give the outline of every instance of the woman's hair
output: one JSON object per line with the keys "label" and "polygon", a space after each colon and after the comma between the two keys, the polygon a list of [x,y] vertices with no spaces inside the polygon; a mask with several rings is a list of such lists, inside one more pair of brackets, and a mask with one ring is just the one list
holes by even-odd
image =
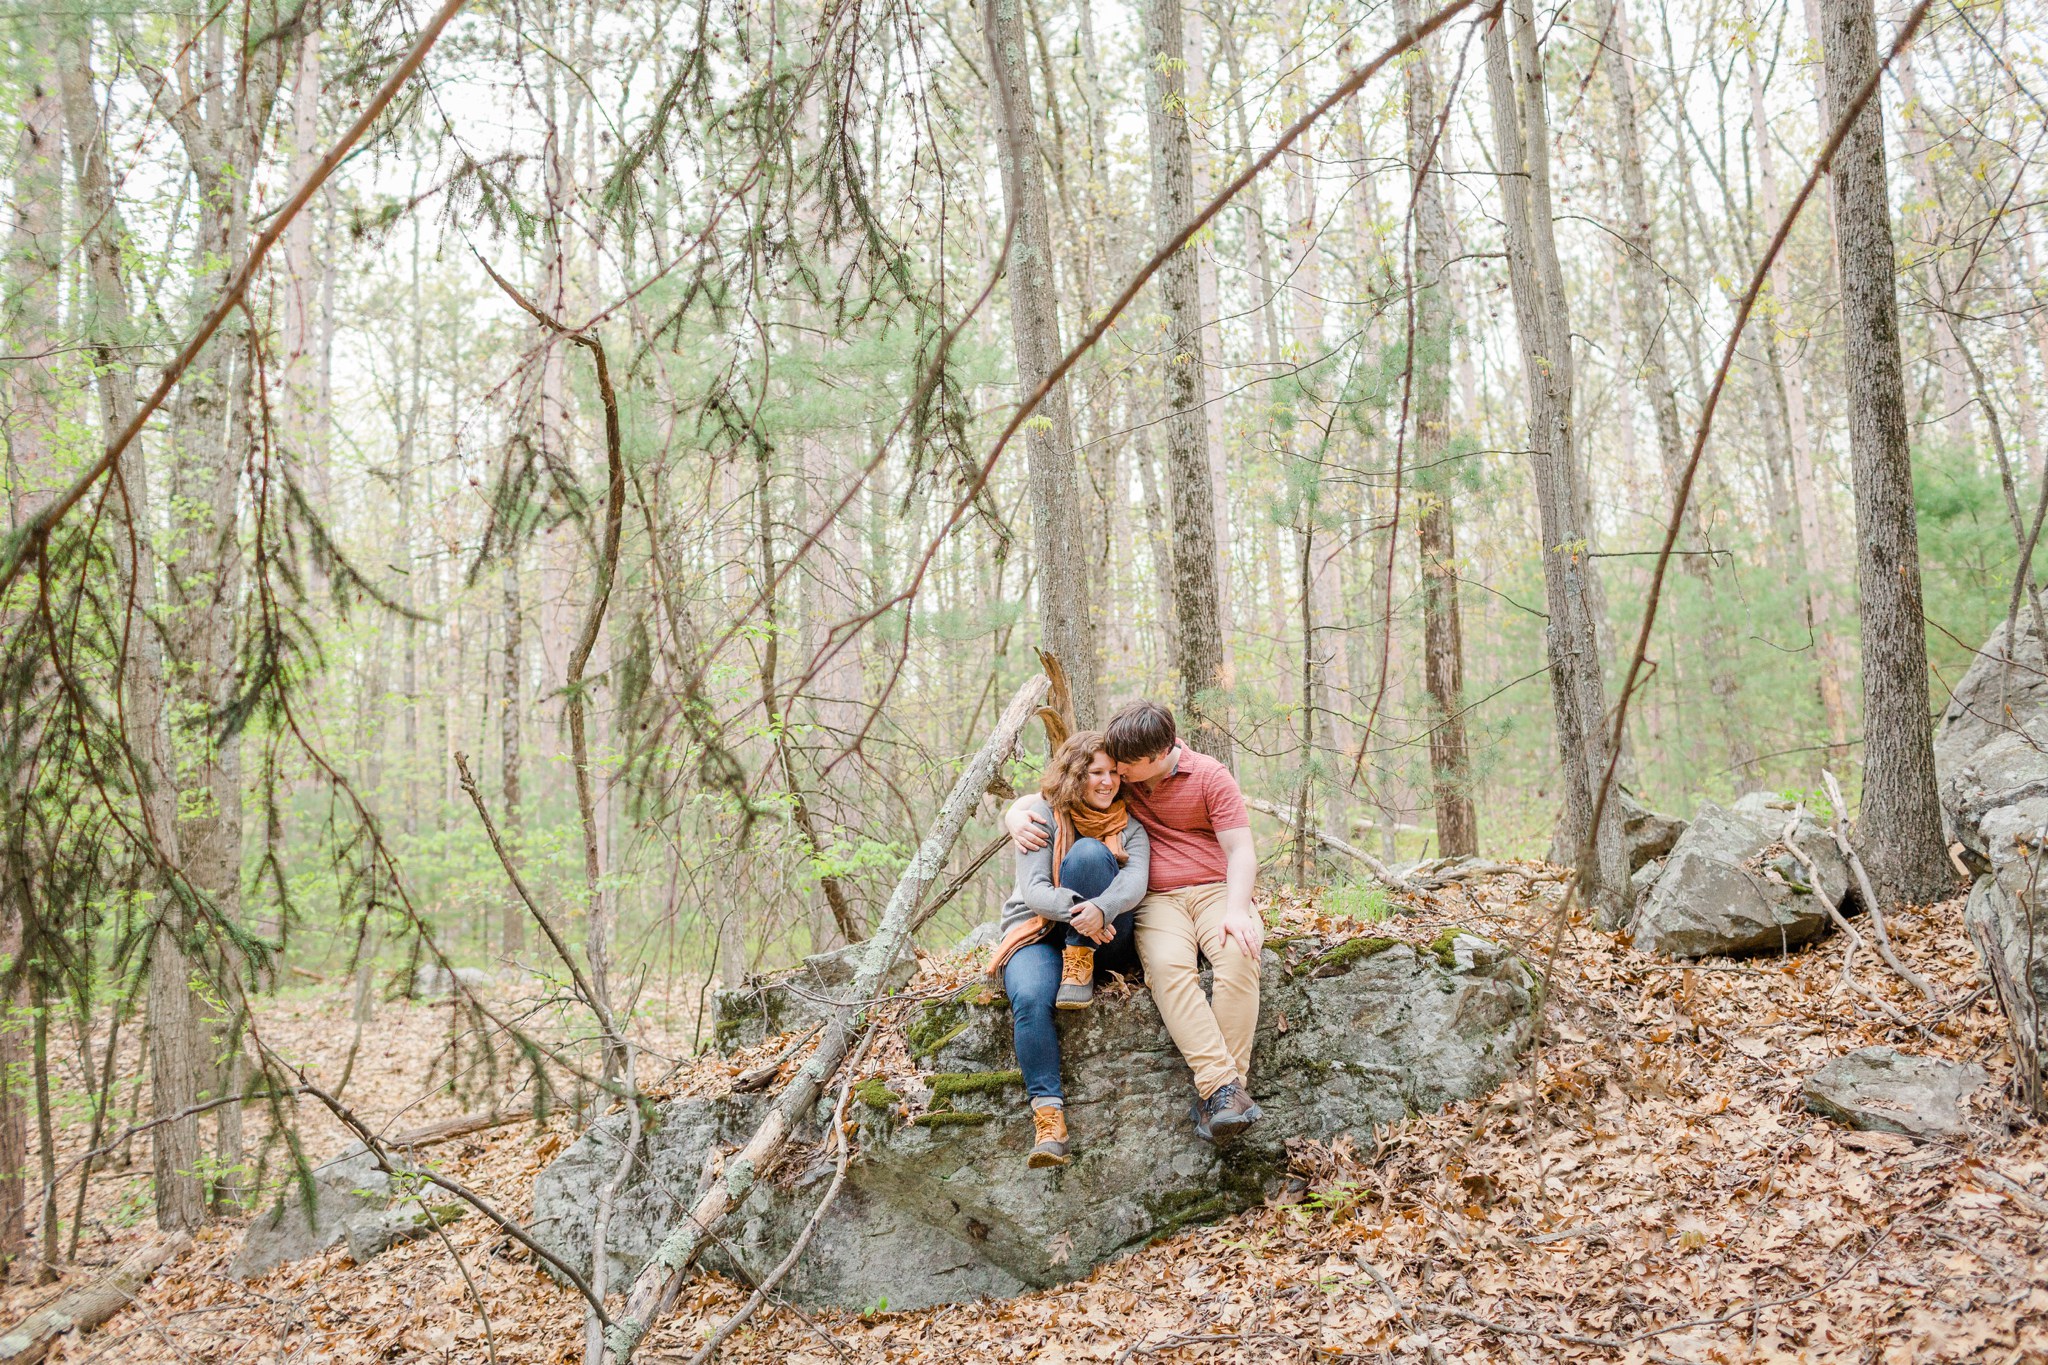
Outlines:
{"label": "woman's hair", "polygon": [[1078,808],[1084,805],[1084,778],[1096,754],[1104,750],[1104,735],[1101,731],[1083,730],[1072,735],[1060,744],[1049,760],[1041,778],[1040,793],[1055,811]]}

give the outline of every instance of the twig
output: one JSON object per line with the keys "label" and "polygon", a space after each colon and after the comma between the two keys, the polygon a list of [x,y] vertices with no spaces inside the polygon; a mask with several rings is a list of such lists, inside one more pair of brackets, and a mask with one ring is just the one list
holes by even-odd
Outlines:
{"label": "twig", "polygon": [[[1413,894],[1421,888],[1396,874],[1383,862],[1330,832],[1315,829],[1312,836],[1328,847],[1361,863],[1378,880],[1391,889],[1406,894]],[[1294,815],[1267,799],[1246,797],[1246,806],[1273,817],[1290,830],[1299,830]]]}
{"label": "twig", "polygon": [[1920,992],[1931,1004],[1942,1004],[1942,997],[1930,984],[1902,964],[1893,952],[1883,911],[1863,864],[1847,835],[1846,806],[1840,787],[1831,771],[1823,769],[1822,776],[1833,810],[1832,835],[1855,879],[1860,897],[1864,903],[1872,924],[1880,955],[1896,974]]}
{"label": "twig", "polygon": [[813,1239],[843,1185],[851,1159],[851,1146],[846,1135],[846,1111],[856,1074],[878,1031],[872,1024],[842,1071],[843,1077],[832,1119],[837,1151],[834,1178],[786,1256],[760,1281],[741,1308],[717,1328],[688,1365],[707,1365],[724,1342],[754,1315],[779,1283],[793,1270]]}
{"label": "twig", "polygon": [[[1402,1320],[1415,1335],[1422,1335],[1421,1330],[1410,1314],[1406,1305],[1380,1271],[1366,1258],[1360,1257],[1358,1262],[1375,1284],[1389,1300]],[[1424,1335],[1423,1354],[1430,1365],[1441,1365],[1442,1359],[1434,1344]]]}
{"label": "twig", "polygon": [[824,1023],[820,1022],[798,1036],[771,1060],[744,1073],[731,1084],[733,1093],[748,1093],[766,1088],[775,1078],[782,1067],[822,1030]]}
{"label": "twig", "polygon": [[990,860],[997,856],[1010,841],[1008,834],[998,834],[974,856],[967,868],[951,881],[948,886],[919,910],[912,924],[913,932],[923,927],[971,881]]}
{"label": "twig", "polygon": [[1842,984],[1865,998],[1895,1022],[1903,1026],[1911,1023],[1904,1015],[1859,982],[1855,977],[1852,969],[1856,954],[1863,946],[1862,937],[1823,892],[1818,871],[1812,860],[1797,843],[1795,834],[1805,806],[1801,803],[1792,813],[1779,837],[1779,841],[1792,853],[1806,871],[1813,899],[1821,904],[1834,924],[1847,938],[1848,944],[1841,970]]}

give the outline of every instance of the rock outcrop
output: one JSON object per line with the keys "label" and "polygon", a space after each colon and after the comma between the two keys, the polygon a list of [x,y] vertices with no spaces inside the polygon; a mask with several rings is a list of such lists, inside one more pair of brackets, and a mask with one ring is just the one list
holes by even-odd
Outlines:
{"label": "rock outcrop", "polygon": [[[799,967],[717,993],[713,1041],[721,1048],[728,1050],[754,1045],[766,1038],[808,1028],[829,1015],[853,980],[857,966],[855,956],[864,945],[855,944],[806,957]],[[918,964],[907,958],[895,963],[884,983],[888,991],[900,990],[914,977]]]}
{"label": "rock outcrop", "polygon": [[252,1222],[228,1274],[237,1279],[263,1275],[278,1264],[315,1255],[346,1240],[352,1256],[361,1263],[392,1246],[416,1238],[469,1213],[469,1206],[422,1182],[412,1189],[408,1180],[394,1181],[369,1153],[359,1146],[311,1170],[311,1204],[296,1184],[269,1211]]}
{"label": "rock outcrop", "polygon": [[1766,797],[1753,793],[1729,809],[1704,801],[1692,822],[1676,840],[1655,878],[1642,892],[1631,927],[1636,944],[1647,951],[1678,957],[1782,951],[1817,937],[1829,924],[1828,906],[1841,907],[1848,890],[1849,873],[1830,835],[1808,816],[1793,837],[1815,867],[1819,882],[1780,840],[1791,811],[1775,808]]}
{"label": "rock outcrop", "polygon": [[2021,1092],[2038,1095],[2048,1080],[2048,1035],[2048,826],[2048,655],[2029,611],[2022,609],[2012,650],[2001,623],[1957,686],[1938,724],[1934,744],[1945,824],[1977,873],[1965,914],[1966,925],[1999,994],[2022,1073]]}
{"label": "rock outcrop", "polygon": [[[783,1291],[798,1303],[849,1308],[910,1308],[983,1296],[1006,1296],[1075,1279],[1105,1260],[1191,1223],[1216,1219],[1258,1203],[1281,1176],[1290,1139],[1369,1139],[1373,1126],[1488,1091],[1508,1073],[1533,1019],[1533,975],[1511,952],[1476,936],[1451,932],[1422,949],[1386,939],[1298,940],[1268,946],[1253,1087],[1268,1116],[1241,1141],[1220,1151],[1195,1139],[1189,1123],[1190,1077],[1144,990],[1102,992],[1091,1009],[1060,1016],[1073,1162],[1049,1172],[1025,1168],[1033,1133],[1012,1052],[1008,1008],[986,988],[916,1008],[904,1033],[922,1071],[914,1081],[868,1081],[855,1090],[860,1150],[843,1190]],[[619,1200],[608,1251],[614,1285],[637,1270],[676,1221],[703,1177],[712,1145],[738,1143],[755,1128],[766,1096],[669,1101],[645,1139],[642,1166]],[[567,1261],[586,1268],[595,1195],[616,1168],[624,1116],[604,1119],[542,1174],[534,1190],[535,1232]],[[813,1210],[834,1167],[823,1155],[758,1186],[729,1227],[728,1246],[756,1274],[784,1255]]]}
{"label": "rock outcrop", "polygon": [[1969,1094],[1985,1084],[1988,1076],[1982,1067],[1900,1052],[1888,1047],[1866,1047],[1831,1060],[1805,1082],[1804,1095],[1808,1108],[1854,1128],[1900,1134],[1923,1140],[1964,1137],[1970,1132],[1963,1104]]}

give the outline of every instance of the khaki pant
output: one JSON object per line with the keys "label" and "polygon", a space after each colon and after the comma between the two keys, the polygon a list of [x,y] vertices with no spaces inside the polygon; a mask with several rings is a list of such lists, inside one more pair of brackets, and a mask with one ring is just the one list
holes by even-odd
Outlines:
{"label": "khaki pant", "polygon": [[[1226,901],[1226,883],[1216,882],[1149,894],[1137,909],[1135,938],[1149,988],[1169,1033],[1191,1069],[1197,1091],[1206,1098],[1228,1082],[1247,1084],[1259,1008],[1260,964],[1233,942],[1226,943],[1222,930]],[[1213,968],[1212,999],[1203,992],[1198,973],[1198,954],[1207,956]]]}

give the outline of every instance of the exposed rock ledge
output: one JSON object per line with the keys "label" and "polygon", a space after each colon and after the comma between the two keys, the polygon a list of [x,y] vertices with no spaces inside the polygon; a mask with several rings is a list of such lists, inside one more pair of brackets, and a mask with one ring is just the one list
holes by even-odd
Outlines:
{"label": "exposed rock ledge", "polygon": [[[1102,996],[1091,1010],[1060,1016],[1074,1159],[1064,1170],[1027,1170],[1032,1129],[1014,1068],[1007,1006],[980,997],[928,1004],[913,1011],[904,1033],[923,1073],[909,1103],[877,1081],[859,1088],[860,1153],[817,1238],[782,1290],[801,1305],[906,1309],[985,1296],[1005,1297],[1078,1278],[1096,1265],[1191,1223],[1217,1219],[1256,1204],[1282,1175],[1289,1138],[1370,1140],[1371,1127],[1489,1091],[1510,1071],[1534,1010],[1533,976],[1519,959],[1490,941],[1453,931],[1422,947],[1380,938],[1300,939],[1268,945],[1253,1088],[1268,1119],[1222,1153],[1194,1139],[1188,1122],[1191,1081],[1144,990]],[[712,1143],[737,1144],[755,1127],[767,1097],[682,1098],[663,1105],[613,1217],[609,1253],[614,1286],[636,1271],[690,1203]],[[540,1175],[534,1191],[535,1233],[567,1261],[587,1270],[596,1193],[613,1174],[627,1125],[618,1113],[596,1125]],[[729,1245],[750,1272],[762,1273],[781,1258],[817,1205],[833,1165],[817,1155],[806,1170],[799,1160],[757,1189],[729,1226]]]}

